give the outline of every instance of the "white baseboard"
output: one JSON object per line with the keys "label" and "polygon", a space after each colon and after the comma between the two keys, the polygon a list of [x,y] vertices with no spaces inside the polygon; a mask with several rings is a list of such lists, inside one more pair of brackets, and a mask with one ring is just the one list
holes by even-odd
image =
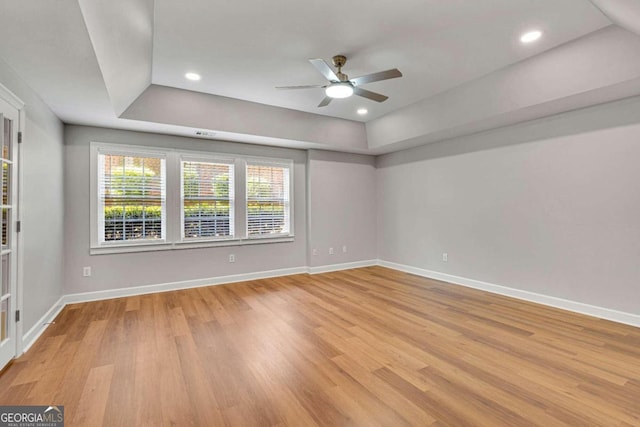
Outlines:
{"label": "white baseboard", "polygon": [[640,315],[614,310],[537,293],[516,289],[471,279],[438,272],[414,267],[382,260],[378,260],[378,265],[389,268],[425,277],[481,290],[514,298],[537,303],[578,313],[587,315],[633,326],[640,327]]}
{"label": "white baseboard", "polygon": [[62,297],[64,304],[79,303],[146,294],[153,293],[164,292],[199,287],[210,286],[233,283],[245,281],[307,273],[312,274],[358,268],[377,265],[377,260],[368,260],[348,263],[330,265],[315,267],[299,267],[259,272],[191,280],[139,286],[81,293],[67,294]]}
{"label": "white baseboard", "polygon": [[192,288],[225,284],[253,280],[307,273],[307,267],[290,268],[274,270],[209,278],[165,283],[107,290],[90,292],[69,294],[63,296],[64,304],[78,303],[147,294]]}
{"label": "white baseboard", "polygon": [[338,271],[350,269],[366,267],[378,265],[378,260],[365,260],[363,261],[359,261],[339,264],[335,264],[315,267],[308,267],[308,274],[317,274]]}
{"label": "white baseboard", "polygon": [[32,328],[23,335],[22,342],[22,353],[26,352],[44,332],[49,325],[57,316],[61,312],[65,305],[63,296],[40,318]]}

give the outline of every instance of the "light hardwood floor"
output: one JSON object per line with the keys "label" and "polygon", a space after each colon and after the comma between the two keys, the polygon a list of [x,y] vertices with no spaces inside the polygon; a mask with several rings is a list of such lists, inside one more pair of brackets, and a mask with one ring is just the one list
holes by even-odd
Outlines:
{"label": "light hardwood floor", "polygon": [[6,370],[0,378],[0,404],[64,404],[67,426],[201,425],[206,426],[333,425],[508,426],[640,426],[640,329],[443,283],[378,267],[360,269],[312,276],[301,275],[79,304],[67,306],[32,349]]}

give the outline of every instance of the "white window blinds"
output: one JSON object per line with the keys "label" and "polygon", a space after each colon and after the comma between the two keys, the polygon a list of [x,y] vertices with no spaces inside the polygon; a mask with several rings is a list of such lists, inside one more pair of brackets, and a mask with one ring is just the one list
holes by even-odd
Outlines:
{"label": "white window blinds", "polygon": [[254,157],[225,153],[92,142],[90,170],[91,254],[136,252],[294,241],[294,204],[293,195],[294,163],[291,159]]}
{"label": "white window blinds", "polygon": [[145,154],[106,152],[98,152],[98,203],[99,239],[101,243],[165,239],[166,219],[166,161],[164,157]]}
{"label": "white window blinds", "polygon": [[234,237],[234,168],[233,164],[197,161],[181,161],[182,179],[182,239],[203,239],[212,240],[218,238]]}
{"label": "white window blinds", "polygon": [[290,233],[290,167],[247,162],[246,171],[247,237],[265,237]]}

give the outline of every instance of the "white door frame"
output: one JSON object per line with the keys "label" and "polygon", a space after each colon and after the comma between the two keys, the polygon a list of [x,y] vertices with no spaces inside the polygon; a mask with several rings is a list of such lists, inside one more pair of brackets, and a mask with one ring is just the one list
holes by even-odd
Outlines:
{"label": "white door frame", "polygon": [[[23,307],[23,301],[24,297],[23,290],[23,241],[22,232],[16,232],[16,251],[14,255],[17,257],[16,261],[16,288],[15,309],[20,312],[20,320],[16,322],[15,351],[15,358],[19,357],[23,352],[23,318],[24,314]],[[18,132],[24,140],[26,119],[25,110],[25,103],[5,86],[0,83],[0,97],[6,102],[18,111]],[[21,141],[17,140],[15,145],[14,158],[14,163],[17,168],[17,200],[16,213],[15,217],[17,221],[21,221],[22,216],[21,212],[23,199],[22,197],[23,179],[23,174],[21,165],[22,161],[22,154]],[[9,314],[15,317],[15,312]],[[17,224],[13,224],[14,229]]]}

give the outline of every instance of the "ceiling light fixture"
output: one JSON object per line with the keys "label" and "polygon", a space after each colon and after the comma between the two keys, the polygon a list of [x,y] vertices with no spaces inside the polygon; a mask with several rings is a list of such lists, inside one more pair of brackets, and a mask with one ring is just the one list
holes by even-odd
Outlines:
{"label": "ceiling light fixture", "polygon": [[365,108],[359,108],[357,111],[358,114],[360,115],[364,115],[368,113],[368,110]]}
{"label": "ceiling light fixture", "polygon": [[537,40],[542,36],[542,32],[538,30],[534,30],[523,34],[520,39],[521,43],[529,43],[533,42]]}
{"label": "ceiling light fixture", "polygon": [[353,86],[347,82],[335,82],[326,87],[325,92],[326,96],[333,98],[346,98],[352,96],[354,92]]}
{"label": "ceiling light fixture", "polygon": [[201,79],[201,77],[199,74],[191,72],[189,72],[185,74],[185,78],[186,78],[193,81],[197,81]]}

